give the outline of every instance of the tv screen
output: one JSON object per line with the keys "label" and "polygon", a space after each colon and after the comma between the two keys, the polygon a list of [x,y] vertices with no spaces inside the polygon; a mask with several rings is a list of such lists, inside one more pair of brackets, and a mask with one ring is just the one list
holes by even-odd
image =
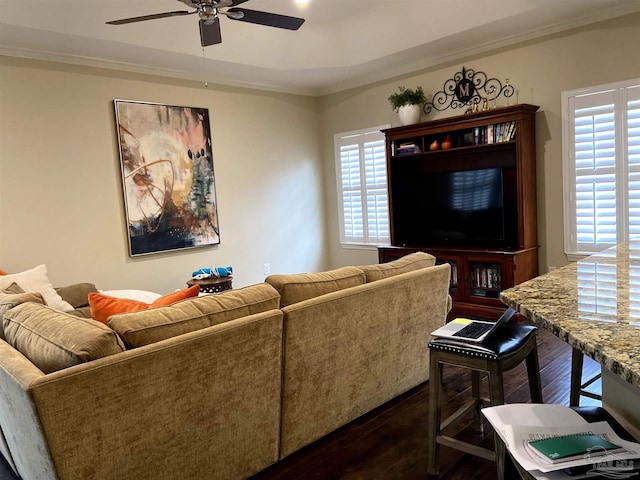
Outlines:
{"label": "tv screen", "polygon": [[500,167],[474,170],[432,173],[416,176],[409,181],[404,177],[401,189],[394,189],[394,207],[395,243],[402,245],[440,246],[461,246],[511,249],[513,240],[509,234],[509,207],[505,206],[503,171]]}

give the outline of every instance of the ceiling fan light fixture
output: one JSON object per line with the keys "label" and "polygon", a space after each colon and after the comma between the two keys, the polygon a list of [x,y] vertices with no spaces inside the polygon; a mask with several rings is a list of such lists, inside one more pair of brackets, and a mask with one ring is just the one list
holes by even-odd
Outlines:
{"label": "ceiling fan light fixture", "polygon": [[203,4],[199,9],[198,13],[200,19],[204,21],[205,24],[210,25],[215,22],[218,15],[218,11],[215,7],[210,4]]}

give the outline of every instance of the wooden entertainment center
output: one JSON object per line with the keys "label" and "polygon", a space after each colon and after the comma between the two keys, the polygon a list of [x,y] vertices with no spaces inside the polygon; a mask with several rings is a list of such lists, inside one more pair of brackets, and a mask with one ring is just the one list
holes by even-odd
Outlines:
{"label": "wooden entertainment center", "polygon": [[[538,275],[538,249],[537,238],[535,114],[539,107],[526,104],[516,105],[405,126],[385,129],[390,221],[391,245],[379,246],[379,262],[386,262],[416,251],[425,251],[435,256],[438,263],[449,263],[452,268],[450,291],[453,301],[452,314],[484,318],[497,318],[505,307],[499,300],[499,292]],[[439,183],[466,182],[472,186],[443,187],[453,198],[441,199]],[[436,211],[441,203],[447,203],[449,210]],[[439,222],[450,228],[439,228]]]}

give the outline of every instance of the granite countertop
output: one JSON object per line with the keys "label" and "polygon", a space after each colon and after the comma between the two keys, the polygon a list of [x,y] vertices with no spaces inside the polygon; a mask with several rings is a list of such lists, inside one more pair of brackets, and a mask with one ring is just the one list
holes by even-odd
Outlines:
{"label": "granite countertop", "polygon": [[613,247],[504,291],[500,295],[502,302],[515,309],[541,327],[546,329],[601,364],[612,372],[633,385],[640,387],[640,241],[634,241]]}

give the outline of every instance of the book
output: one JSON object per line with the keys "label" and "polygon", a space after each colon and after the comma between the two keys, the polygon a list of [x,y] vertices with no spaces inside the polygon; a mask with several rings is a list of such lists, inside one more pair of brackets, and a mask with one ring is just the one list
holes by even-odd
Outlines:
{"label": "book", "polygon": [[504,129],[505,125],[504,123],[500,123],[498,129],[499,129],[498,132],[499,132],[497,136],[498,136],[497,143],[499,143],[503,142],[504,134]]}
{"label": "book", "polygon": [[514,139],[515,137],[515,121],[511,122],[507,136],[506,141],[510,141]]}
{"label": "book", "polygon": [[544,456],[546,460],[552,463],[564,462],[588,456],[598,456],[613,452],[620,449],[620,446],[611,442],[602,436],[589,433],[581,433],[571,435],[555,436],[543,439],[529,441],[527,445]]}
{"label": "book", "polygon": [[422,151],[420,147],[416,144],[412,142],[410,143],[403,143],[398,146],[396,150],[396,155],[398,156],[411,154],[416,153],[422,153]]}
{"label": "book", "polygon": [[511,122],[506,122],[505,124],[505,128],[503,136],[503,141],[506,142],[508,141],[508,136],[511,124],[513,123]]}

